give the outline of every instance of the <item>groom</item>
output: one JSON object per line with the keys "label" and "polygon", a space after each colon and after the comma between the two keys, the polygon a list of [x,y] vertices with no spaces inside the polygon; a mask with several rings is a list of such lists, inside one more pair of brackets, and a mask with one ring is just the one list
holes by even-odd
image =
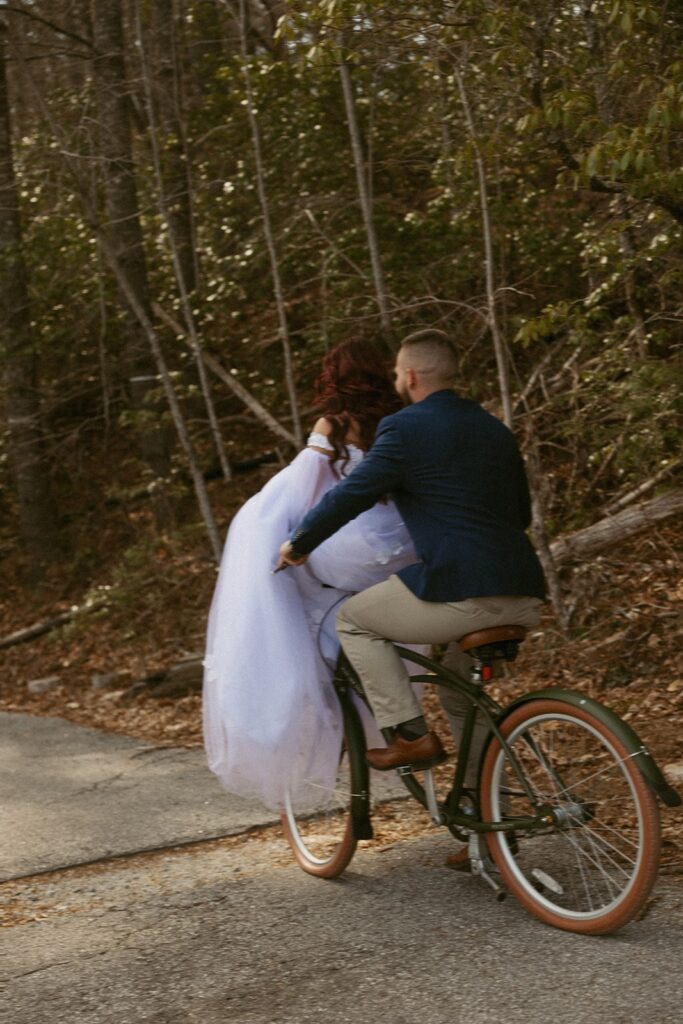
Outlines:
{"label": "groom", "polygon": [[[444,664],[468,680],[470,660],[453,641],[470,632],[504,624],[536,626],[545,591],[542,569],[525,532],[530,522],[530,501],[524,466],[512,433],[497,419],[453,390],[458,365],[449,338],[441,331],[427,329],[411,335],[402,342],[395,364],[395,388],[407,406],[380,421],[372,448],[354,472],[321,499],[280,549],[280,564],[301,565],[316,546],[387,493],[391,495],[413,540],[420,561],[349,599],[338,614],[337,629],[343,649],[360,676],[379,727],[396,729],[394,742],[385,748],[368,750],[367,759],[373,768],[387,770],[404,765],[436,763],[445,757],[440,738],[427,728],[407,672],[392,643],[450,644]],[[443,690],[442,702],[458,737],[465,709],[459,696]],[[481,722],[470,757],[465,785],[474,785],[478,755],[487,733]]]}

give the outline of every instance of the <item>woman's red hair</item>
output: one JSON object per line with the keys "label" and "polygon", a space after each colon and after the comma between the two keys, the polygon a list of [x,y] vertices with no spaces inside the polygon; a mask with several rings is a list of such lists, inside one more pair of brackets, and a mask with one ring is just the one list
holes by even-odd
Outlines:
{"label": "woman's red hair", "polygon": [[345,441],[350,431],[358,435],[359,446],[366,451],[371,447],[379,421],[385,416],[397,411],[401,404],[395,391],[388,370],[386,358],[376,345],[363,340],[351,340],[340,343],[327,353],[323,359],[321,372],[316,382],[316,407],[333,427],[329,439],[335,451],[335,459],[349,459]]}

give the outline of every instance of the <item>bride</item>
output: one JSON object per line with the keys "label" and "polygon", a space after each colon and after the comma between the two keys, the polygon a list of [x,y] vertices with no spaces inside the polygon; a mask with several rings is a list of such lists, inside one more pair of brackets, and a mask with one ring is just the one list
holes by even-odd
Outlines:
{"label": "bride", "polygon": [[356,518],[314,550],[305,566],[274,574],[280,543],[326,491],[354,470],[372,443],[378,422],[400,406],[380,353],[371,343],[348,340],[326,354],[317,383],[316,406],[322,414],[309,437],[307,447],[240,509],[230,526],[209,616],[204,677],[204,734],[209,766],[229,792],[257,799],[273,810],[282,809],[287,791],[296,810],[306,810],[316,802],[310,794],[324,794],[333,788],[342,740],[341,715],[331,680],[339,649],[334,627],[335,614],[344,598],[383,580],[418,558],[394,504],[387,498]]}

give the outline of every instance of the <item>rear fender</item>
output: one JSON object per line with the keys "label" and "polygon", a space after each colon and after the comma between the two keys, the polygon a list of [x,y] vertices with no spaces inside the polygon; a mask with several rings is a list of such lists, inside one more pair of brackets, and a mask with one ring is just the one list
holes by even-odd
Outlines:
{"label": "rear fender", "polygon": [[633,729],[610,709],[581,693],[555,688],[546,688],[522,696],[507,708],[497,722],[499,726],[512,711],[523,704],[538,699],[548,699],[560,701],[587,712],[612,731],[630,753],[635,764],[650,787],[666,806],[673,807],[680,806],[682,802],[681,797],[667,782],[651,754]]}

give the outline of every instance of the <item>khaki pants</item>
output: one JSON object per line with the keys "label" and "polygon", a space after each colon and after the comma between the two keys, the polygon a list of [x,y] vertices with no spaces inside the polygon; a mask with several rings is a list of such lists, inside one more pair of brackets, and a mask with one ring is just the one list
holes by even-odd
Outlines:
{"label": "khaki pants", "polygon": [[[450,644],[443,664],[469,682],[471,657],[460,651],[455,640],[472,631],[502,625],[518,625],[532,627],[538,624],[542,602],[536,598],[510,596],[475,598],[457,602],[430,602],[419,599],[395,576],[356,595],[344,604],[337,617],[337,630],[342,647],[360,677],[379,728],[388,728],[421,715],[422,711],[410,685],[408,672],[392,643]],[[447,713],[456,741],[461,737],[464,716],[468,703],[466,699],[442,688],[440,692],[441,703]],[[485,723],[476,721],[465,782],[468,787],[476,784],[476,768],[487,734]]]}

